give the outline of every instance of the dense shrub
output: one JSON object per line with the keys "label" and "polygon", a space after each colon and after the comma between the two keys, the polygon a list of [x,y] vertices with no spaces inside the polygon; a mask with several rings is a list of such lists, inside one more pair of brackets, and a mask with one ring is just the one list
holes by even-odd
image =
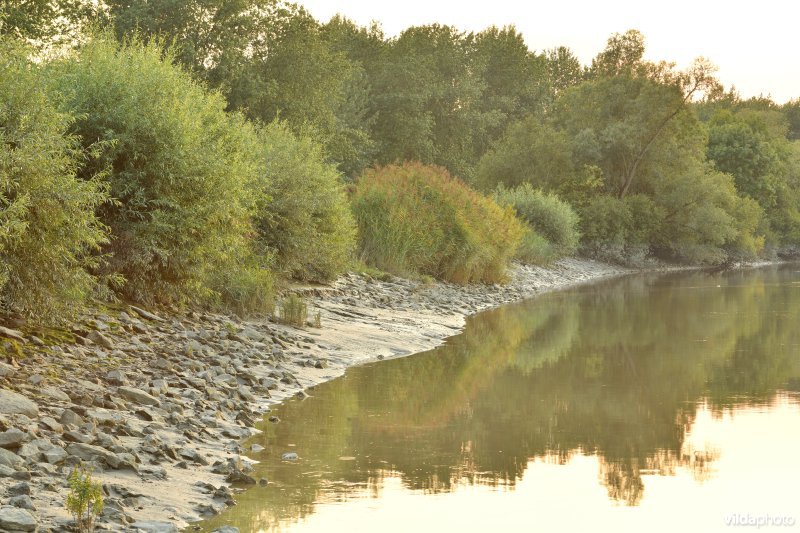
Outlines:
{"label": "dense shrub", "polygon": [[94,253],[106,240],[106,233],[94,214],[95,208],[107,198],[104,188],[93,180],[78,180],[75,175],[79,154],[75,139],[64,135],[72,119],[57,109],[40,70],[26,60],[27,51],[0,38],[0,300],[6,308],[40,320],[63,318],[76,309],[93,288],[96,280],[84,269],[98,265]]}
{"label": "dense shrub", "polygon": [[173,64],[156,43],[144,45],[134,42],[119,44],[103,35],[94,38],[75,54],[53,65],[52,73],[64,98],[65,108],[79,117],[71,130],[81,138],[85,149],[96,155],[80,172],[84,178],[103,170],[116,203],[106,205],[99,211],[102,221],[112,228],[113,240],[106,249],[111,255],[107,269],[125,276],[124,294],[137,300],[178,303],[218,301],[225,298],[219,285],[220,272],[224,272],[229,285],[242,267],[250,270],[241,273],[245,285],[257,289],[269,283],[269,273],[248,257],[250,253],[251,217],[256,202],[251,197],[258,166],[257,135],[239,114],[225,114],[225,100],[216,93],[209,93]]}
{"label": "dense shrub", "polygon": [[477,282],[495,282],[503,278],[507,262],[513,256],[525,229],[516,218],[511,208],[502,208],[490,199],[472,190],[441,167],[429,166],[418,163],[406,163],[401,165],[391,165],[367,171],[358,181],[352,200],[353,209],[358,225],[361,250],[365,261],[381,269],[397,274],[424,274],[459,283]]}
{"label": "dense shrub", "polygon": [[275,251],[277,266],[285,275],[297,279],[323,282],[331,280],[344,271],[351,261],[355,245],[355,225],[336,165],[326,163],[319,145],[306,136],[295,137],[283,123],[274,122],[264,127],[260,133],[262,162],[261,178],[258,185],[259,206],[256,218],[256,227],[263,245]]}
{"label": "dense shrub", "polygon": [[580,237],[578,230],[579,217],[568,203],[564,202],[555,195],[536,190],[528,183],[512,189],[508,189],[501,186],[494,192],[494,197],[498,204],[512,206],[518,215],[530,228],[518,253],[519,258],[537,263],[546,262],[574,253],[577,248]]}

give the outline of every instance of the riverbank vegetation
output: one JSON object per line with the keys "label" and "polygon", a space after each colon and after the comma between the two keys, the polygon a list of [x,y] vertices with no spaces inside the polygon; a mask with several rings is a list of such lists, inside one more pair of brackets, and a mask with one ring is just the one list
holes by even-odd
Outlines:
{"label": "riverbank vegetation", "polygon": [[612,36],[590,65],[583,66],[567,47],[533,52],[513,26],[468,33],[437,24],[410,28],[390,39],[375,25],[363,28],[339,16],[321,23],[299,6],[272,0],[200,1],[12,2],[0,6],[0,302],[4,311],[40,320],[58,320],[92,297],[119,297],[148,303],[226,308],[242,313],[274,310],[273,292],[286,278],[325,283],[358,263],[403,275],[427,275],[460,283],[501,281],[510,258],[541,264],[575,252],[626,262],[654,257],[687,262],[714,263],[800,254],[800,99],[780,105],[765,97],[744,99],[718,85],[712,64],[702,58],[686,69],[644,59],[644,37],[636,30]]}

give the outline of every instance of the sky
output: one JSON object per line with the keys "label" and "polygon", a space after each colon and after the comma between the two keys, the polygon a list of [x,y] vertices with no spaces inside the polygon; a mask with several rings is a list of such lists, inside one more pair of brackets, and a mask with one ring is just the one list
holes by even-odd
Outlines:
{"label": "sky", "polygon": [[695,57],[702,56],[711,60],[718,68],[718,78],[728,88],[734,85],[742,97],[770,96],[778,103],[800,98],[800,42],[798,38],[800,4],[795,0],[662,0],[658,1],[634,0],[426,0],[296,0],[322,23],[338,12],[362,26],[378,21],[387,36],[393,37],[409,26],[438,22],[467,31],[479,31],[491,25],[502,26],[512,24],[521,32],[531,50],[540,51],[558,46],[568,46],[585,65],[604,47],[609,35],[637,28],[646,38],[646,59],[675,61],[679,67],[687,67]]}

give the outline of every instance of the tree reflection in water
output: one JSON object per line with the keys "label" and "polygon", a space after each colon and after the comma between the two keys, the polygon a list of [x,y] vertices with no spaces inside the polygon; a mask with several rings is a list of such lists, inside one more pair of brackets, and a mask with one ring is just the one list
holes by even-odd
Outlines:
{"label": "tree reflection in water", "polygon": [[[239,497],[240,504],[221,520],[250,531],[310,513],[319,499],[341,499],[379,493],[385,475],[400,475],[406,488],[428,492],[450,491],[458,483],[514,487],[533,457],[566,464],[576,453],[597,455],[600,466],[599,478],[614,501],[637,506],[646,491],[642,475],[673,475],[678,467],[690,469],[698,483],[713,477],[718,450],[695,449],[684,440],[701,404],[718,416],[742,406],[768,404],[778,391],[795,388],[800,379],[796,322],[800,313],[800,286],[791,284],[798,274],[789,266],[721,274],[693,273],[637,276],[545,295],[531,301],[490,311],[469,319],[465,332],[429,353],[351,369],[344,377],[318,387],[306,401],[290,401],[278,408],[281,424],[264,424],[264,433],[252,440],[265,447],[258,475],[270,478],[271,487],[251,489]],[[277,458],[293,444],[302,464],[282,464]]]}

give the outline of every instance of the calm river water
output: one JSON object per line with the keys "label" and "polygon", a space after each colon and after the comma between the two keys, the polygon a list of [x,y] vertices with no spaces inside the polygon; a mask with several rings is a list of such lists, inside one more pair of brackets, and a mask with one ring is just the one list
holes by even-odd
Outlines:
{"label": "calm river water", "polygon": [[[500,531],[637,531],[700,532],[754,530],[792,531],[800,528],[800,264],[720,274],[692,273],[635,276],[553,293],[471,317],[464,332],[434,351],[350,369],[344,377],[314,388],[306,401],[292,400],[274,410],[282,422],[262,424],[264,432],[247,443],[263,445],[255,476],[269,478],[269,486],[252,488],[237,496],[238,506],[201,526],[206,532],[221,525],[235,525],[243,531],[333,532]],[[299,461],[281,462],[283,452],[297,452]]]}

